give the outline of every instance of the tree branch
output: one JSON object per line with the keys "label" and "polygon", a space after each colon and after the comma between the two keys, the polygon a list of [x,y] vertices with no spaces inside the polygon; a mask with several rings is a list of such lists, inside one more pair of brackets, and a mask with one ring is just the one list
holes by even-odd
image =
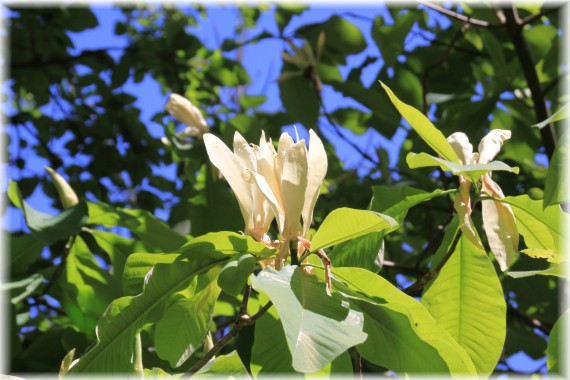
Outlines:
{"label": "tree branch", "polygon": [[[515,52],[519,61],[529,89],[531,93],[536,122],[541,122],[548,118],[549,114],[540,83],[531,54],[523,35],[523,22],[519,17],[514,3],[511,8],[497,9],[498,18],[503,19],[515,49]],[[556,146],[556,133],[553,124],[550,123],[540,130],[542,141],[546,154],[550,160]]]}
{"label": "tree branch", "polygon": [[51,289],[57,281],[61,275],[66,264],[66,260],[75,241],[78,235],[73,235],[68,241],[65,246],[62,253],[60,262],[43,290],[40,294],[40,296],[46,295]]}
{"label": "tree branch", "polygon": [[492,28],[500,28],[504,26],[500,24],[492,24],[487,21],[477,19],[449,10],[431,2],[423,0],[418,0],[418,3],[445,15],[468,24],[481,27]]}
{"label": "tree branch", "polygon": [[521,25],[523,26],[532,23],[537,20],[539,20],[543,17],[556,12],[560,10],[561,6],[559,7],[550,8],[544,11],[537,14],[530,15],[526,17],[521,20]]}
{"label": "tree branch", "polygon": [[549,335],[552,329],[553,325],[551,324],[529,316],[513,306],[507,301],[507,312],[509,315],[514,317],[528,326],[534,329],[535,328],[539,329],[542,332],[547,335]]}

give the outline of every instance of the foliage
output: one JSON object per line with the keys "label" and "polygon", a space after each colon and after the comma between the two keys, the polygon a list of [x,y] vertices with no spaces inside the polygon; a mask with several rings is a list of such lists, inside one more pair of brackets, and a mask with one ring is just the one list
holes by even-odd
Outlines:
{"label": "foliage", "polygon": [[[232,375],[239,377],[300,373],[305,376],[392,372],[400,376],[417,373],[488,376],[512,371],[557,373],[563,354],[558,289],[565,280],[567,181],[561,174],[567,150],[560,121],[567,117],[568,97],[559,89],[567,77],[567,66],[558,61],[560,36],[568,32],[559,22],[561,9],[525,4],[476,7],[422,3],[354,12],[338,9],[322,22],[296,22],[319,10],[295,4],[226,7],[239,17],[230,37],[213,47],[199,30],[212,16],[212,8],[144,5],[121,9],[113,31],[124,46],[74,49],[75,36],[97,29],[103,22],[94,9],[62,6],[58,8],[10,7],[9,183],[7,189],[9,278],[1,286],[10,304],[5,308],[11,327],[8,373],[49,372],[64,375],[130,373],[151,377]],[[246,61],[251,48],[273,44],[280,69],[266,84],[280,91],[275,100]],[[136,84],[156,83],[159,95],[176,94],[150,118]],[[522,353],[541,362],[540,368],[514,367],[513,355]],[[380,136],[389,143],[382,146],[361,143]],[[46,200],[42,206],[32,201],[39,193]],[[468,142],[482,140],[477,150]]]}

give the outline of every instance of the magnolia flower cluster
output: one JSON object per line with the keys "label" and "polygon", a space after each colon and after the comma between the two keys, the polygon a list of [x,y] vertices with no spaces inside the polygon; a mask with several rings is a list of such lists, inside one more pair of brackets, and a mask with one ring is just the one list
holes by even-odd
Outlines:
{"label": "magnolia flower cluster", "polygon": [[[189,137],[200,137],[205,133],[210,131],[205,119],[199,109],[195,106],[186,98],[177,94],[171,94],[168,102],[166,105],[166,110],[175,118],[187,126],[181,131],[176,133],[176,138],[183,139]],[[167,145],[170,143],[166,137],[161,140]]]}
{"label": "magnolia flower cluster", "polygon": [[[490,247],[503,271],[507,269],[518,249],[519,234],[512,209],[508,204],[493,200],[482,200],[483,225],[489,242]],[[457,132],[451,135],[447,139],[463,165],[478,164],[489,164],[499,152],[505,140],[510,139],[512,131],[496,129],[490,132],[480,141],[478,152],[473,152],[473,147],[470,143],[468,138],[463,132]],[[468,239],[479,247],[483,248],[471,221],[470,215],[472,210],[471,206],[470,191],[472,183],[463,176],[459,176],[459,192],[456,197],[454,206],[459,215],[461,229]],[[486,193],[492,197],[498,199],[504,198],[504,194],[498,184],[492,180],[490,171],[482,177],[481,191]]]}
{"label": "magnolia flower cluster", "polygon": [[[309,130],[310,138],[308,149],[304,139],[296,141],[287,133],[282,133],[276,150],[271,140],[266,140],[264,132],[258,145],[250,144],[237,131],[234,136],[233,152],[217,137],[208,133],[203,136],[208,155],[212,163],[219,169],[235,192],[245,223],[245,233],[259,241],[270,242],[267,232],[272,221],[276,219],[280,237],[281,245],[278,261],[286,258],[290,241],[306,235],[312,222],[313,212],[328,166],[326,154],[323,144],[314,131]],[[276,260],[276,266],[280,265]]]}

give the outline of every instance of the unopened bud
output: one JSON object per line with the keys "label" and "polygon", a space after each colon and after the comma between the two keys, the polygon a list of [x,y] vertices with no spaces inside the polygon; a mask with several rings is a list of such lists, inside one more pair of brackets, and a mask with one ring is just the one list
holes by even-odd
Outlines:
{"label": "unopened bud", "polygon": [[69,208],[79,203],[79,200],[76,194],[67,181],[60,175],[51,168],[46,166],[45,168],[52,178],[62,204],[65,209]]}
{"label": "unopened bud", "polygon": [[192,104],[189,100],[184,97],[177,94],[171,94],[168,102],[166,106],[167,111],[178,120],[187,126],[197,128],[201,134],[208,132],[209,128],[204,118],[199,109]]}

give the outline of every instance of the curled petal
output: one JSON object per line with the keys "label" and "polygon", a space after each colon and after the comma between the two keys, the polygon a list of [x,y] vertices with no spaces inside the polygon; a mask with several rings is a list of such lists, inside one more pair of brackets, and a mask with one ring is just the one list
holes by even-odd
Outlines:
{"label": "curled petal", "polygon": [[481,141],[478,148],[479,153],[479,157],[478,164],[486,164],[492,161],[499,152],[502,146],[504,141],[511,138],[511,131],[505,130],[495,129],[488,133]]}
{"label": "curled petal", "polygon": [[459,176],[459,191],[456,195],[454,203],[454,207],[458,214],[459,220],[459,225],[462,232],[465,237],[479,248],[484,249],[477,234],[470,216],[472,211],[471,206],[470,196],[471,182],[467,181],[463,176]]}
{"label": "curled petal", "polygon": [[455,132],[447,138],[447,140],[458,157],[461,161],[462,164],[466,165],[471,164],[473,153],[473,147],[468,138],[467,135],[461,132]]}
{"label": "curled petal", "polygon": [[322,142],[312,128],[309,132],[310,138],[308,156],[308,176],[307,187],[305,193],[305,198],[302,212],[303,226],[303,237],[307,234],[311,224],[313,215],[313,211],[320,191],[321,186],[327,172],[328,164],[326,152]]}
{"label": "curled petal", "polygon": [[254,182],[257,187],[268,201],[277,219],[277,222],[280,227],[284,225],[284,212],[282,204],[280,200],[274,192],[263,175],[258,174],[260,173],[251,172],[251,178]]}
{"label": "curled petal", "polygon": [[[508,204],[492,200],[483,200],[482,205],[483,224],[489,243],[489,245],[497,260],[500,266],[501,270],[505,271],[511,263],[518,249],[519,235],[512,209]],[[504,198],[503,192],[500,188],[491,178],[489,174],[483,176],[482,187],[482,191],[486,192],[493,197],[499,199]]]}

